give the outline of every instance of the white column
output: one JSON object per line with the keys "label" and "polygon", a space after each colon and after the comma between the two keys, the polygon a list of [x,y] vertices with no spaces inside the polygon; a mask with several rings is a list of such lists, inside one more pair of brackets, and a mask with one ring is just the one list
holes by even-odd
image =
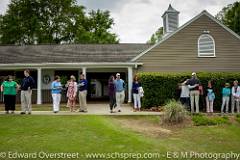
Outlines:
{"label": "white column", "polygon": [[42,85],[41,87],[42,83],[42,70],[43,69],[39,68],[37,70],[37,104],[42,104]]}
{"label": "white column", "polygon": [[132,90],[133,76],[133,71],[132,67],[128,67],[128,103],[131,103],[132,101]]}
{"label": "white column", "polygon": [[86,67],[83,67],[82,70],[82,75],[83,73],[86,79]]}

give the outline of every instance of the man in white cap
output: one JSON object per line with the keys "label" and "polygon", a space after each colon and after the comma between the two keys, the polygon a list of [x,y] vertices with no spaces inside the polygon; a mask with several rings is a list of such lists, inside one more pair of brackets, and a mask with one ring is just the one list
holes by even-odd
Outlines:
{"label": "man in white cap", "polygon": [[116,76],[116,80],[114,82],[116,89],[116,100],[117,104],[118,112],[121,112],[121,105],[124,101],[125,97],[125,84],[124,79],[123,81],[120,77],[120,73],[117,73]]}
{"label": "man in white cap", "polygon": [[199,97],[200,93],[199,88],[200,81],[197,78],[197,76],[195,72],[192,73],[192,78],[187,81],[186,84],[186,86],[187,84],[190,90],[190,95],[191,107],[191,111],[193,114],[194,110],[194,103],[195,101],[196,113],[199,113]]}

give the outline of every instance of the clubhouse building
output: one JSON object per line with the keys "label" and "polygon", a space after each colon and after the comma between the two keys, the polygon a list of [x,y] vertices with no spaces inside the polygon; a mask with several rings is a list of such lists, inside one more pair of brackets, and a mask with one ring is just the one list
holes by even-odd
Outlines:
{"label": "clubhouse building", "polygon": [[33,103],[41,104],[51,102],[50,85],[55,75],[70,77],[70,75],[74,75],[78,78],[80,73],[84,73],[89,81],[89,88],[88,97],[91,99],[99,99],[107,97],[107,83],[110,75],[115,75],[118,71],[121,75],[121,78],[124,79],[127,85],[126,96],[126,101],[132,102],[131,89],[133,76],[138,72],[164,72],[207,71],[214,72],[218,71],[231,72],[238,72],[240,67],[240,36],[221,23],[205,10],[179,28],[179,12],[170,5],[168,9],[162,16],[163,20],[164,34],[163,38],[156,45],[144,44],[75,44],[53,45],[36,45],[14,46],[0,46],[0,78],[9,75],[13,75],[17,78],[23,78],[23,70],[27,68],[33,72],[31,74],[37,82],[36,88],[33,93]]}

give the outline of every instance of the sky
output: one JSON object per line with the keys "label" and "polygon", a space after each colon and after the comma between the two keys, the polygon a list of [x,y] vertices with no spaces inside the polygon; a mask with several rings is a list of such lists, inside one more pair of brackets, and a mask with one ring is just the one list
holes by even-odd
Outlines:
{"label": "sky", "polygon": [[[120,43],[145,43],[149,40],[151,36],[158,28],[162,26],[162,15],[167,9],[170,3],[171,3],[173,7],[180,12],[179,16],[179,20],[180,26],[187,22],[200,13],[204,10],[206,10],[214,16],[224,7],[236,1],[237,0],[173,0],[77,0],[77,3],[84,6],[89,10],[93,9],[95,10],[99,9],[104,10],[109,10],[111,15],[114,20],[115,25],[113,26],[112,31],[118,35],[120,39]],[[4,14],[8,7],[10,0],[0,0],[0,14]]]}

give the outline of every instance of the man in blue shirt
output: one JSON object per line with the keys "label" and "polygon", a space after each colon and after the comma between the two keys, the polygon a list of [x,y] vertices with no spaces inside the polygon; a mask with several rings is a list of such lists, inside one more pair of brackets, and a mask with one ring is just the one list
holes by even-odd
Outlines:
{"label": "man in blue shirt", "polygon": [[121,105],[124,101],[125,97],[125,84],[124,79],[123,81],[120,77],[120,73],[117,73],[116,76],[116,80],[114,82],[116,89],[116,99],[118,110],[118,112],[121,112]]}
{"label": "man in blue shirt", "polygon": [[85,112],[86,114],[87,110],[87,99],[86,101],[87,96],[88,82],[85,78],[84,74],[81,74],[80,76],[80,80],[78,85],[79,89],[79,103],[80,107],[79,112]]}
{"label": "man in blue shirt", "polygon": [[32,108],[31,98],[32,96],[32,90],[35,85],[35,83],[34,79],[30,76],[30,72],[29,70],[25,70],[24,73],[25,77],[22,81],[21,86],[21,110],[22,110],[21,114],[25,114],[28,110],[28,114],[31,114]]}

